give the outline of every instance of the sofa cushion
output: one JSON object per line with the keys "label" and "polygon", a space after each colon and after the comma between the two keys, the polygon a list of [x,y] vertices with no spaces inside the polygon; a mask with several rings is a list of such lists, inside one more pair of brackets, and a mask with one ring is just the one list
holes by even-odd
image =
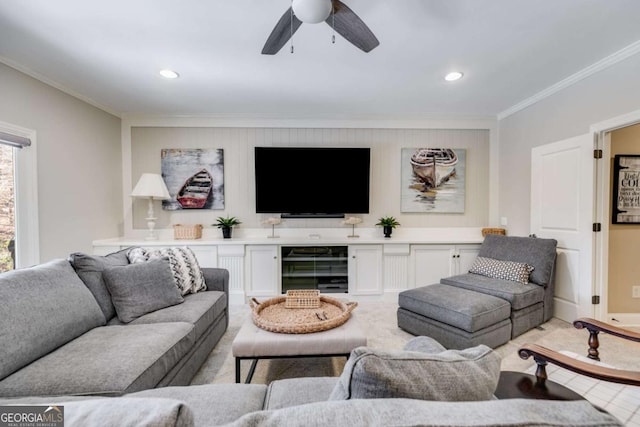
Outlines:
{"label": "sofa cushion", "polygon": [[530,276],[530,281],[538,285],[546,286],[550,281],[556,257],[556,251],[557,241],[553,239],[536,238],[487,234],[484,239],[477,256],[524,263],[535,267]]}
{"label": "sofa cushion", "polygon": [[485,402],[428,402],[409,399],[376,399],[321,402],[269,411],[253,412],[242,417],[227,427],[270,427],[347,426],[352,427],[385,426],[465,426],[471,427],[526,426],[563,427],[568,426],[606,427],[623,425],[612,415],[599,411],[587,401],[560,401],[525,399],[494,400]]}
{"label": "sofa cushion", "polygon": [[128,255],[129,259],[132,263],[138,263],[161,258],[168,258],[175,283],[183,295],[190,293],[195,293],[199,291],[206,290],[206,286],[203,274],[197,260],[196,256],[190,248],[186,247],[177,247],[153,249],[135,248],[131,249]]}
{"label": "sofa cushion", "polygon": [[64,406],[64,427],[89,427],[122,426],[190,427],[195,425],[193,412],[187,404],[176,399],[164,398],[139,398],[124,397],[116,399],[105,398],[80,401],[61,402],[57,404]]}
{"label": "sofa cushion", "polygon": [[115,309],[112,303],[110,295],[103,278],[102,274],[105,268],[113,266],[122,266],[130,264],[127,257],[128,248],[120,251],[103,256],[95,256],[82,253],[74,253],[69,256],[69,260],[78,275],[93,295],[98,303],[107,321],[116,315]]}
{"label": "sofa cushion", "polygon": [[477,257],[468,272],[489,277],[517,282],[525,284],[529,283],[529,277],[534,268],[528,264],[510,261],[504,261],[491,258],[481,257]]}
{"label": "sofa cushion", "polygon": [[448,350],[438,353],[429,353],[406,351],[396,352],[377,350],[365,347],[359,347],[353,350],[331,395],[329,400],[380,398],[407,398],[427,400],[466,401],[485,400],[492,399],[498,383],[501,359],[498,354],[484,344],[463,350]]}
{"label": "sofa cushion", "polygon": [[263,384],[207,384],[201,385],[164,387],[146,390],[129,394],[125,397],[147,398],[152,397],[177,399],[187,404],[194,414],[194,421],[196,426],[209,426],[220,425],[232,422],[245,414],[256,411],[260,411],[263,407],[267,386]]}
{"label": "sofa cushion", "polygon": [[292,378],[272,381],[269,385],[263,409],[270,410],[328,400],[339,378],[334,377],[304,377],[302,378]]}
{"label": "sofa cushion", "polygon": [[478,292],[500,298],[509,302],[513,310],[518,310],[543,301],[545,293],[542,287],[532,283],[526,284],[519,283],[507,280],[497,279],[471,273],[468,273],[440,279],[441,283],[445,285],[452,286]]}
{"label": "sofa cushion", "polygon": [[[130,324],[162,323],[165,322],[186,322],[195,326],[196,340],[200,338],[214,322],[218,318],[223,315],[227,306],[225,293],[215,291],[208,291],[195,294],[184,295],[184,303],[175,305],[143,315],[133,320]],[[115,316],[108,323],[108,325],[120,325],[125,324]]]}
{"label": "sofa cushion", "polygon": [[0,348],[0,379],[5,377],[88,331],[105,323],[105,318],[94,297],[77,275],[67,260],[56,260],[47,263],[28,268],[7,272],[0,275],[0,337],[2,337]]}
{"label": "sofa cushion", "polygon": [[88,394],[116,395],[155,387],[195,344],[195,333],[192,324],[175,322],[155,324],[97,327],[28,365],[4,379],[0,383],[0,396],[10,396]]}
{"label": "sofa cushion", "polygon": [[108,268],[104,270],[103,275],[119,319],[126,324],[143,315],[163,308],[182,303],[184,300],[174,283],[168,260],[164,259],[155,259],[148,262]]}

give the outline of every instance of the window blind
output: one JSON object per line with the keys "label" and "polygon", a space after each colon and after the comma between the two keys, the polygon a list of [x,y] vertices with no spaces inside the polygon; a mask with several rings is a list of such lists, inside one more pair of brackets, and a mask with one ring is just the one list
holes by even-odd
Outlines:
{"label": "window blind", "polygon": [[15,135],[9,133],[1,132],[0,130],[0,144],[7,145],[20,149],[24,147],[27,147],[31,145],[31,140],[28,138]]}

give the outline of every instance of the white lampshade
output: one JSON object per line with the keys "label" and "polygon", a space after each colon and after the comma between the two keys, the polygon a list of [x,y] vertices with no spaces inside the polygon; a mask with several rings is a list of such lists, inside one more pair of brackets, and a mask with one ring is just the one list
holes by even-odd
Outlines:
{"label": "white lampshade", "polygon": [[165,200],[170,199],[170,195],[162,177],[158,174],[148,173],[143,173],[131,194],[132,197],[140,197],[151,198],[157,200]]}
{"label": "white lampshade", "polygon": [[326,20],[330,15],[332,8],[332,0],[293,0],[292,4],[292,8],[295,15],[299,20],[305,23],[319,23]]}

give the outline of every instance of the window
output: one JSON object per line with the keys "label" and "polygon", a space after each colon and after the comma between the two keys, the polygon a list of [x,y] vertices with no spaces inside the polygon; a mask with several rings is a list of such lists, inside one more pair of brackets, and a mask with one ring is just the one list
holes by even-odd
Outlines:
{"label": "window", "polygon": [[37,194],[37,162],[35,142],[36,135],[34,131],[0,122],[0,272],[36,264],[39,262],[39,230]]}
{"label": "window", "polygon": [[4,144],[0,144],[0,272],[4,272],[15,268],[15,215],[14,178],[14,148]]}

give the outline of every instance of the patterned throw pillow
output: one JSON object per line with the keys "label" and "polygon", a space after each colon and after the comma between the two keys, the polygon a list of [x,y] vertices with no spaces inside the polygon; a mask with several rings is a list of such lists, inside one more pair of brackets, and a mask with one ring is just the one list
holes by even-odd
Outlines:
{"label": "patterned throw pillow", "polygon": [[493,278],[513,281],[525,284],[529,283],[529,275],[534,269],[534,267],[527,264],[518,262],[497,260],[492,258],[481,257],[477,257],[470,269],[469,273],[477,274]]}
{"label": "patterned throw pillow", "polygon": [[180,290],[182,295],[190,293],[195,293],[206,289],[204,277],[195,255],[191,249],[186,247],[161,248],[149,250],[144,248],[134,248],[129,251],[128,258],[131,263],[138,263],[161,258],[168,258],[175,283]]}

